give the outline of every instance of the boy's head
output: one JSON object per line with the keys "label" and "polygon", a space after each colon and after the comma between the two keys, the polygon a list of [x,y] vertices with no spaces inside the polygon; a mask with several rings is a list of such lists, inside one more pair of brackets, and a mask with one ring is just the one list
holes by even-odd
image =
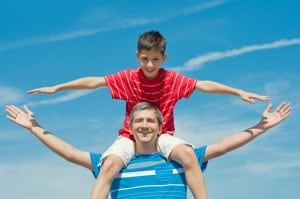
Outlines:
{"label": "boy's head", "polygon": [[137,47],[138,52],[140,52],[144,50],[147,51],[157,51],[161,53],[163,55],[165,54],[166,46],[166,39],[157,31],[150,31],[146,32],[139,36]]}
{"label": "boy's head", "polygon": [[140,37],[139,36],[136,56],[139,61],[140,65],[140,66],[146,78],[150,80],[154,79],[158,76],[160,67],[162,63],[166,60],[167,56],[165,53],[166,47],[166,41],[164,37],[157,31],[150,31],[143,33]]}

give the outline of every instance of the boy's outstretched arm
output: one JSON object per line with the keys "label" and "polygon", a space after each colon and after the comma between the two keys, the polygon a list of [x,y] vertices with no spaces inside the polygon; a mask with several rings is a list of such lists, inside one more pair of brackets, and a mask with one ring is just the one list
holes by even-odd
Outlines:
{"label": "boy's outstretched arm", "polygon": [[216,82],[210,81],[202,81],[198,80],[195,89],[201,91],[201,92],[210,93],[223,94],[227,94],[239,96],[242,100],[247,101],[245,102],[255,103],[255,100],[268,101],[269,99],[269,97],[268,96],[264,96],[249,92],[244,91],[240,89],[238,89],[221,84]]}
{"label": "boy's outstretched arm", "polygon": [[93,89],[106,86],[106,82],[104,78],[105,77],[83,77],[85,78],[80,78],[75,80],[60,84],[59,84],[53,86],[36,88],[31,90],[27,91],[27,93],[36,95],[41,93],[50,94],[55,93],[59,91],[67,90],[82,89]]}
{"label": "boy's outstretched arm", "polygon": [[27,108],[29,107],[24,106],[23,110],[13,105],[8,105],[10,106],[6,106],[7,118],[16,124],[28,130],[42,142],[46,146],[51,150],[66,160],[82,166],[92,170],[92,166],[89,154],[88,152],[81,151],[73,147],[73,146],[59,138],[53,135],[39,125],[32,111]]}
{"label": "boy's outstretched arm", "polygon": [[227,136],[220,140],[212,144],[207,146],[206,152],[205,156],[204,161],[206,161],[219,156],[236,149],[246,144],[258,136],[261,135],[269,129],[277,125],[289,116],[291,112],[291,105],[283,101],[275,110],[276,111],[271,112],[272,104],[269,104],[263,113],[261,119],[258,124],[241,132],[237,133]]}

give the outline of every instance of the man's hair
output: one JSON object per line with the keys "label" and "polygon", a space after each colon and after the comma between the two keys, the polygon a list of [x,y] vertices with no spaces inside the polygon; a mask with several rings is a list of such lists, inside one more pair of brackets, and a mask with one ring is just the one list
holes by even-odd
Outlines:
{"label": "man's hair", "polygon": [[136,111],[149,110],[153,110],[155,112],[157,121],[160,127],[163,123],[163,117],[160,110],[159,111],[158,107],[150,103],[146,102],[140,102],[136,104],[131,111],[130,116],[130,125],[131,127],[134,119],[134,114]]}
{"label": "man's hair", "polygon": [[139,36],[137,47],[138,52],[141,52],[142,50],[151,51],[158,51],[163,55],[165,54],[166,48],[166,39],[157,31],[150,31],[146,32]]}

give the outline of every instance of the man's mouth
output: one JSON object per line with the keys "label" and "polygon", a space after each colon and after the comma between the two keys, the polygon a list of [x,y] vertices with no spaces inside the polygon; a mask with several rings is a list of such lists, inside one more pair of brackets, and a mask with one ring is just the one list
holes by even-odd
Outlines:
{"label": "man's mouth", "polygon": [[144,136],[145,136],[150,133],[152,132],[148,130],[141,130],[139,131],[138,132],[138,133],[143,135]]}

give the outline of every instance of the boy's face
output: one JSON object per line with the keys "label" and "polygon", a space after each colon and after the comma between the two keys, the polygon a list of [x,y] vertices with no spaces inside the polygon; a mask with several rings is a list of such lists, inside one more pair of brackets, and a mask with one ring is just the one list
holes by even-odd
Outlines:
{"label": "boy's face", "polygon": [[143,72],[146,77],[147,78],[151,80],[151,79],[155,79],[157,77],[161,64],[166,60],[167,56],[162,54],[158,51],[151,51],[143,50],[141,51],[136,53],[137,59],[139,60],[140,66]]}
{"label": "boy's face", "polygon": [[130,127],[130,130],[134,137],[136,141],[137,147],[139,147],[143,145],[147,145],[155,146],[157,138],[161,131],[161,127],[158,122],[156,116],[155,111],[153,110],[139,110],[134,113],[134,118],[132,123]]}

